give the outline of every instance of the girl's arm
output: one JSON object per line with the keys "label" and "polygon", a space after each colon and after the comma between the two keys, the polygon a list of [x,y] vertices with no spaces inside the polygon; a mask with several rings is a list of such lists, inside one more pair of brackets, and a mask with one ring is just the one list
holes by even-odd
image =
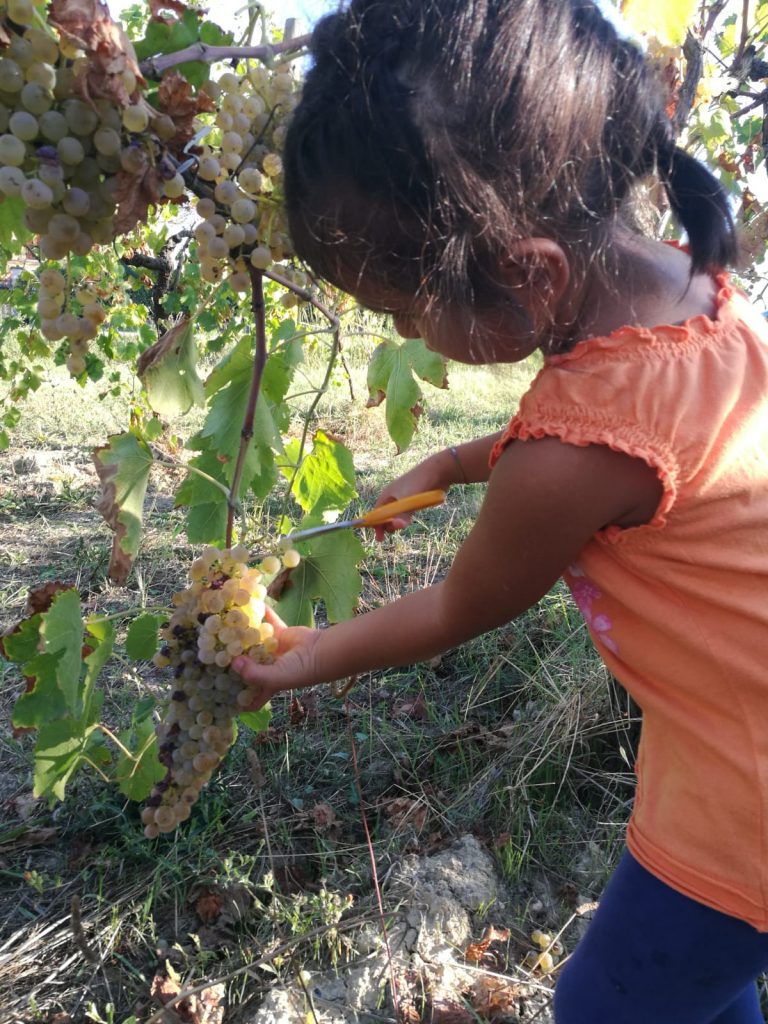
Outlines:
{"label": "girl's arm", "polygon": [[599,529],[609,524],[644,522],[652,516],[662,491],[656,474],[645,462],[599,445],[577,447],[549,438],[510,444],[495,466],[478,520],[461,547],[445,580],[373,611],[320,631],[301,627],[278,629],[279,657],[273,666],[255,665],[243,657],[232,665],[254,689],[254,707],[260,707],[277,691],[341,679],[357,673],[421,661],[513,619],[543,596]]}

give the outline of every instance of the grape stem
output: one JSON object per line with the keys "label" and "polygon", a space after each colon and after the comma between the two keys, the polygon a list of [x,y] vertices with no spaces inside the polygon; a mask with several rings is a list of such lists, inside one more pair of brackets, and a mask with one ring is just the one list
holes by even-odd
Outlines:
{"label": "grape stem", "polygon": [[253,59],[268,64],[274,56],[301,50],[309,44],[311,36],[308,34],[268,45],[250,46],[216,46],[198,42],[178,51],[142,61],[138,66],[143,76],[150,78],[157,79],[168,69],[190,61],[197,61],[210,64],[221,61]]}
{"label": "grape stem", "polygon": [[[165,466],[176,469],[181,468],[188,472],[198,476],[206,481],[226,495],[229,500],[230,496],[230,489],[220,481],[193,465],[162,458],[156,457],[153,449],[153,464]],[[239,508],[239,502],[236,502],[236,507]]]}
{"label": "grape stem", "polygon": [[[336,360],[341,350],[340,333],[340,319],[307,289],[298,286],[275,271],[265,271],[264,276],[297,294],[302,300],[311,304],[329,320],[332,337],[332,345],[324,377],[304,418],[303,429],[294,470],[286,492],[286,503],[301,465],[309,431],[317,407],[327,389]],[[282,511],[283,517],[286,512],[285,506]]]}
{"label": "grape stem", "polygon": [[267,358],[266,338],[265,305],[263,286],[263,272],[249,264],[248,267],[251,280],[252,297],[251,302],[256,331],[256,343],[252,381],[241,434],[241,439],[229,492],[226,532],[226,547],[232,547],[235,514],[239,506],[239,491],[248,450],[253,434],[255,415],[263,373]]}

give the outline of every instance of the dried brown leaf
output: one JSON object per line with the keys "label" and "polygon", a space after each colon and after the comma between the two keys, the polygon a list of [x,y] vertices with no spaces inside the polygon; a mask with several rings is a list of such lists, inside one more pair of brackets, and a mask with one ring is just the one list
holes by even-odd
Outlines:
{"label": "dried brown leaf", "polygon": [[98,457],[100,452],[109,450],[110,444],[93,450],[93,461],[101,483],[101,492],[95,507],[114,532],[113,540],[108,569],[108,577],[120,586],[127,581],[133,562],[133,555],[122,550],[121,541],[127,532],[125,524],[119,521],[120,507],[117,502],[114,480],[118,473],[118,466],[114,464],[104,465]]}
{"label": "dried brown leaf", "polygon": [[149,205],[158,205],[161,201],[157,168],[151,165],[138,175],[133,175],[123,170],[117,173],[117,184],[114,197],[118,207],[114,222],[115,234],[128,234],[137,224],[147,222]]}
{"label": "dried brown leaf", "polygon": [[296,696],[291,699],[289,714],[289,721],[292,727],[297,727],[303,723],[307,716],[307,712],[303,704]]}
{"label": "dried brown leaf", "polygon": [[137,374],[141,380],[148,369],[162,361],[167,354],[177,346],[180,338],[186,330],[191,320],[188,316],[179,321],[172,327],[155,343],[143,352],[139,358],[137,365]]}
{"label": "dried brown leaf", "polygon": [[422,692],[415,699],[405,700],[396,703],[393,708],[393,715],[398,716],[409,717],[423,721],[428,719],[429,713],[426,700]]}
{"label": "dried brown leaf", "polygon": [[336,823],[336,814],[332,807],[327,803],[323,802],[318,802],[311,810],[311,815],[315,825],[319,830],[325,830],[330,828]]}
{"label": "dried brown leaf", "polygon": [[176,152],[181,150],[196,133],[195,117],[198,113],[215,111],[215,105],[211,97],[202,89],[195,93],[190,84],[179,71],[174,70],[165,74],[160,84],[158,92],[158,106],[161,112],[171,117],[176,127],[176,134],[168,143],[169,148]]}
{"label": "dried brown leaf", "polygon": [[473,1024],[477,1019],[476,1015],[464,1005],[444,997],[430,997],[427,999],[426,1012],[422,1019],[433,1024]]}
{"label": "dried brown leaf", "polygon": [[126,70],[133,72],[139,84],[145,84],[133,46],[121,26],[113,21],[106,4],[98,0],[51,0],[48,18],[64,37],[85,51],[88,59],[82,62],[75,79],[74,90],[86,101],[92,102],[105,97],[123,108],[131,103],[131,96],[126,89],[123,74]]}
{"label": "dried brown leaf", "polygon": [[465,957],[469,962],[480,963],[487,954],[491,944],[498,941],[503,942],[508,940],[510,933],[508,929],[499,929],[493,926],[487,926],[482,938],[478,942],[470,944],[465,951]]}
{"label": "dried brown leaf", "polygon": [[391,826],[395,829],[401,829],[407,826],[411,826],[420,832],[425,826],[428,810],[426,803],[419,800],[413,800],[407,797],[397,797],[386,801],[382,805],[386,816]]}
{"label": "dried brown leaf", "polygon": [[517,1016],[518,1010],[518,1001],[522,993],[520,986],[501,978],[481,975],[475,982],[469,994],[469,1000],[477,1013],[492,1023],[513,1016]]}
{"label": "dried brown leaf", "polygon": [[224,896],[220,893],[207,890],[203,890],[197,897],[194,904],[196,913],[204,923],[209,924],[216,920],[219,916],[224,902]]}
{"label": "dried brown leaf", "polygon": [[[224,1017],[224,1006],[225,988],[223,984],[217,984],[209,987],[198,994],[188,996],[181,1000],[159,1018],[165,1024],[175,1024],[178,1020],[186,1024],[222,1024]],[[181,988],[178,981],[166,975],[158,973],[153,978],[150,990],[150,995],[164,1006],[180,994]]]}
{"label": "dried brown leaf", "polygon": [[51,842],[57,838],[59,834],[57,828],[53,827],[41,827],[29,829],[9,840],[8,842],[0,843],[0,849],[7,852],[13,849],[18,849],[30,846],[43,845]]}

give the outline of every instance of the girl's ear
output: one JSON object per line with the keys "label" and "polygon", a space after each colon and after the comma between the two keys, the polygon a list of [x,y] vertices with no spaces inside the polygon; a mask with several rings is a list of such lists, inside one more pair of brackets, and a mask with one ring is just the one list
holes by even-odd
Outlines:
{"label": "girl's ear", "polygon": [[542,315],[551,322],[556,308],[566,291],[571,277],[569,260],[565,251],[556,241],[541,237],[530,237],[518,241],[509,247],[501,262],[501,275],[506,284],[517,292],[522,303],[537,320]]}

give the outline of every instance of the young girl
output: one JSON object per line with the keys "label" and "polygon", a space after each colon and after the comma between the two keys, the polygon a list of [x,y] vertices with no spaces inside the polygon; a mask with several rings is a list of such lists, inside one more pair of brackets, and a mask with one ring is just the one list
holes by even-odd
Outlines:
{"label": "young girl", "polygon": [[[516,362],[539,348],[546,360],[505,432],[435,454],[386,488],[382,500],[462,482],[489,481],[477,522],[442,582],[330,629],[286,628],[277,620],[281,656],[271,668],[235,661],[260,706],[277,692],[425,659],[517,617],[564,575],[607,665],[644,709],[637,792],[624,855],[585,937],[563,969],[555,991],[556,1024],[754,1024],[761,1020],[755,978],[768,964],[768,348],[761,320],[732,288],[722,269],[735,255],[733,227],[724,194],[708,171],[674,145],[663,102],[636,48],[622,40],[589,0],[352,0],[350,8],[320,21],[313,39],[314,63],[286,142],[285,184],[295,251],[321,275],[376,310],[392,313],[397,330],[456,360],[474,363]],[[623,220],[633,186],[656,172],[689,239],[690,251],[641,238]]]}

